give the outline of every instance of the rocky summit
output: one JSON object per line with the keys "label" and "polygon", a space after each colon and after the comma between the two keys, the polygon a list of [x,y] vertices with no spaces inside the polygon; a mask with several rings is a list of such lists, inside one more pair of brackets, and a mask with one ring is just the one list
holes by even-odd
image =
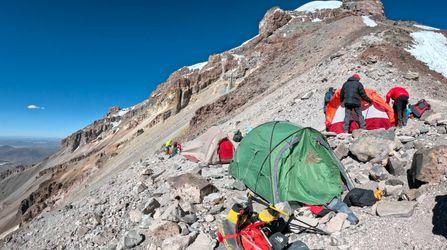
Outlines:
{"label": "rocky summit", "polygon": [[159,152],[160,146],[170,139],[185,142],[192,140],[212,126],[218,126],[226,132],[246,131],[268,121],[283,120],[324,131],[326,119],[321,106],[328,87],[339,88],[354,73],[361,74],[363,84],[384,96],[391,87],[399,83],[411,93],[410,103],[425,98],[432,108],[420,118],[410,119],[406,127],[374,130],[357,130],[350,134],[325,133],[327,140],[356,186],[368,190],[383,190],[383,197],[372,207],[351,207],[360,222],[354,225],[349,222],[346,214],[332,212],[321,218],[315,218],[306,207],[294,211],[298,218],[330,233],[326,235],[295,231],[287,235],[290,242],[300,240],[313,249],[444,249],[447,245],[446,210],[447,132],[447,67],[430,56],[447,52],[446,32],[412,22],[389,20],[384,14],[383,4],[378,0],[343,0],[321,5],[321,1],[311,2],[295,10],[269,9],[260,22],[258,35],[231,50],[209,56],[208,61],[179,69],[171,74],[145,101],[128,108],[112,107],[106,115],[63,140],[61,149],[55,154],[36,165],[0,179],[0,249],[211,249],[224,247],[216,241],[216,229],[233,204],[247,201],[248,188],[230,175],[228,163],[213,165],[189,161],[180,155],[171,157]]}

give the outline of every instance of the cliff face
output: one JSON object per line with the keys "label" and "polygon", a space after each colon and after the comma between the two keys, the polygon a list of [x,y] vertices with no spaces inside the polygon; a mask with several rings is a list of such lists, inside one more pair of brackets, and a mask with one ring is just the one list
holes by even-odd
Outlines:
{"label": "cliff face", "polygon": [[343,3],[343,8],[344,8],[350,11],[357,15],[361,15],[372,16],[376,18],[383,18],[384,16],[384,8],[383,3],[379,0],[344,0]]}
{"label": "cliff face", "polygon": [[[161,84],[150,96],[148,100],[139,105],[119,114],[120,109],[115,108],[109,111],[106,116],[83,129],[76,132],[63,140],[62,146],[72,152],[80,146],[87,144],[110,132],[122,121],[131,128],[146,118],[152,117],[151,126],[165,120],[171,116],[178,113],[187,106],[192,99],[203,90],[219,81],[223,85],[221,92],[225,94],[236,88],[240,82],[254,81],[245,77],[247,73],[258,69],[268,64],[282,53],[278,49],[282,47],[290,46],[291,41],[301,32],[297,29],[291,37],[281,34],[273,34],[287,24],[305,23],[316,18],[323,20],[336,20],[349,15],[370,15],[383,18],[384,8],[380,0],[345,0],[341,8],[333,10],[321,10],[303,15],[296,11],[285,11],[277,7],[270,9],[261,20],[259,26],[259,35],[248,41],[239,47],[220,54],[211,55],[208,61],[180,69],[172,73],[165,82]],[[238,104],[228,104],[227,109],[235,109]],[[221,101],[226,104],[231,97],[223,97]],[[263,92],[264,87],[260,86],[258,93]],[[204,112],[205,106],[198,114]],[[245,103],[242,96],[241,104]],[[307,33],[304,29],[302,34]],[[193,126],[196,121],[191,122]]]}

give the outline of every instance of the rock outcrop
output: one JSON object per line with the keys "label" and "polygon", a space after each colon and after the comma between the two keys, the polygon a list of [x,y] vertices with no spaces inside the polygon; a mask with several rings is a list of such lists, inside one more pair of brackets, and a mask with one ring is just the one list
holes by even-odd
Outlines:
{"label": "rock outcrop", "polygon": [[267,12],[261,21],[259,25],[259,34],[262,36],[267,37],[273,34],[275,31],[283,26],[292,19],[291,15],[285,11],[277,7],[274,7]]}
{"label": "rock outcrop", "polygon": [[384,8],[383,3],[379,0],[343,0],[343,8],[347,9],[354,12],[355,14],[360,15],[369,15],[373,16],[377,18],[383,18],[384,14]]}

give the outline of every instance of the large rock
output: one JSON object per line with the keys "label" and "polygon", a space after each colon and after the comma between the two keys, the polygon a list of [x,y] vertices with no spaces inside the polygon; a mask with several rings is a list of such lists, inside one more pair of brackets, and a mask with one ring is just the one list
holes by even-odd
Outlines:
{"label": "large rock", "polygon": [[369,175],[371,179],[376,181],[380,181],[388,179],[389,175],[389,174],[382,166],[375,164],[377,165],[373,165],[372,167],[369,171]]}
{"label": "large rock", "polygon": [[348,216],[347,214],[343,213],[338,213],[327,223],[326,227],[326,231],[329,233],[334,233],[340,231],[343,227],[344,222],[347,220]]}
{"label": "large rock", "polygon": [[418,80],[419,78],[419,74],[418,72],[408,71],[404,76],[405,79],[410,80]]}
{"label": "large rock", "polygon": [[406,172],[405,165],[406,167],[407,162],[402,160],[397,157],[393,156],[394,157],[389,158],[388,164],[387,164],[386,168],[390,174],[394,175],[395,176],[401,176],[405,174]]}
{"label": "large rock", "polygon": [[206,234],[202,233],[200,233],[197,237],[195,241],[186,249],[188,250],[207,249],[214,249],[216,242],[208,237]]}
{"label": "large rock", "polygon": [[149,215],[143,215],[140,221],[140,223],[139,227],[142,229],[146,229],[150,228],[153,222],[153,218]]}
{"label": "large rock", "polygon": [[409,201],[382,201],[378,203],[377,210],[376,210],[378,215],[382,217],[392,216],[395,217],[411,217],[417,204],[417,202]]}
{"label": "large rock", "polygon": [[363,162],[371,161],[376,162],[381,162],[387,159],[390,153],[395,149],[396,145],[394,131],[381,129],[379,130],[369,131],[363,134],[353,135],[355,139],[349,149],[351,153],[357,157],[357,159]]}
{"label": "large rock", "polygon": [[271,35],[275,31],[286,24],[287,23],[292,19],[291,15],[283,10],[277,7],[274,7],[267,12],[261,21],[259,25],[259,34],[265,36],[263,37],[267,37]]}
{"label": "large rock", "polygon": [[182,221],[190,225],[196,222],[198,219],[196,215],[197,214],[191,213],[189,214],[188,214],[182,217],[181,220]]}
{"label": "large rock", "polygon": [[191,235],[182,236],[178,235],[164,240],[162,243],[162,249],[177,250],[183,250],[187,248],[187,247],[191,242],[193,238]]}
{"label": "large rock", "polygon": [[343,143],[341,143],[341,144],[337,146],[337,147],[334,151],[334,152],[339,159],[342,159],[346,157],[347,155],[348,157],[349,152],[349,148]]}
{"label": "large rock", "polygon": [[434,183],[438,183],[445,177],[447,169],[447,145],[442,145],[427,149],[423,149],[419,150],[414,154],[412,164],[410,171],[410,178],[413,182],[413,183],[417,180],[423,182]]}
{"label": "large rock", "polygon": [[139,232],[133,231],[129,231],[124,235],[123,242],[124,248],[128,249],[137,246],[143,242],[144,240],[144,235],[137,233]]}
{"label": "large rock", "polygon": [[148,187],[143,183],[141,182],[139,182],[135,188],[135,192],[139,193],[138,194],[145,191]]}
{"label": "large rock", "polygon": [[185,213],[178,203],[178,201],[175,201],[174,203],[167,208],[161,216],[160,218],[163,220],[165,220],[175,222],[179,222],[181,218],[185,215]]}
{"label": "large rock", "polygon": [[441,121],[445,119],[445,115],[442,113],[430,113],[426,115],[425,116],[425,112],[424,115],[420,118],[424,121],[429,124],[434,126],[437,125],[438,121]]}
{"label": "large rock", "polygon": [[180,234],[180,229],[177,223],[172,222],[168,221],[156,221],[152,223],[152,224],[149,228],[150,235],[156,237],[160,239],[164,239],[175,236],[179,234]]}
{"label": "large rock", "polygon": [[146,203],[142,211],[143,214],[152,214],[156,211],[154,210],[160,207],[160,204],[155,198],[151,197]]}
{"label": "large rock", "polygon": [[203,202],[203,203],[208,204],[215,205],[221,203],[222,203],[224,198],[222,194],[218,193],[213,193],[204,197]]}
{"label": "large rock", "polygon": [[129,211],[129,218],[132,222],[137,223],[141,221],[143,214],[138,210],[133,210]]}
{"label": "large rock", "polygon": [[184,200],[189,201],[196,203],[201,203],[204,197],[208,195],[217,191],[217,189],[205,179],[200,176],[190,173],[186,173],[169,179],[168,182],[173,190],[175,195],[179,197]]}

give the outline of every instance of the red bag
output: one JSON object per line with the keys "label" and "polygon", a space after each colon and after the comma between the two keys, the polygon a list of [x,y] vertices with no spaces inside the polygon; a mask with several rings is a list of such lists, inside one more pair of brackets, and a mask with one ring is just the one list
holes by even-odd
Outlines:
{"label": "red bag", "polygon": [[269,242],[267,237],[261,228],[265,223],[260,221],[254,223],[247,226],[243,229],[241,230],[240,234],[242,245],[244,250],[272,250],[272,248]]}
{"label": "red bag", "polygon": [[420,118],[425,112],[431,108],[429,103],[424,99],[421,100],[416,103],[416,104],[411,106],[411,111],[415,117]]}

